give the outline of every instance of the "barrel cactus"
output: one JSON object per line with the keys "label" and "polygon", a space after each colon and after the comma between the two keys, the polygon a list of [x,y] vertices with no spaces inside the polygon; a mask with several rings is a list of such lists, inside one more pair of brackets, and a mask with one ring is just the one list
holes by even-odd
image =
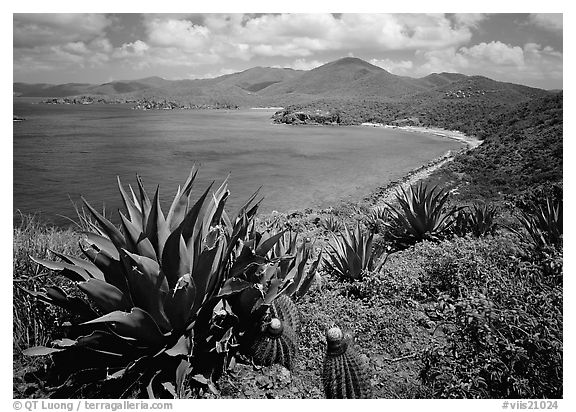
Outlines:
{"label": "barrel cactus", "polygon": [[351,334],[342,332],[339,327],[333,327],[326,332],[327,350],[324,361],[322,378],[325,394],[328,399],[352,399],[356,398],[363,399],[370,398],[371,394],[370,377],[368,367],[353,347],[353,340]]}
{"label": "barrel cactus", "polygon": [[272,318],[264,327],[264,329],[252,346],[252,355],[255,363],[264,366],[270,366],[277,363],[282,365],[291,371],[297,347],[296,337],[294,333],[284,322],[277,318]]}
{"label": "barrel cactus", "polygon": [[296,305],[291,298],[286,295],[282,294],[276,298],[273,302],[271,306],[271,310],[272,316],[278,318],[287,324],[294,333],[296,337],[300,330],[300,316]]}

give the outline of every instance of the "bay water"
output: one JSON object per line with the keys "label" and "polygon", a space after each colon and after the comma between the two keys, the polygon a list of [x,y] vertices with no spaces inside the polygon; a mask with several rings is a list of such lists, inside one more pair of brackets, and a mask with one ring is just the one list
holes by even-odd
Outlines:
{"label": "bay water", "polygon": [[193,164],[201,165],[194,191],[198,197],[213,180],[218,186],[229,173],[229,185],[231,195],[226,207],[233,214],[259,186],[264,199],[259,212],[268,213],[274,210],[283,212],[310,207],[329,207],[343,200],[356,198],[401,177],[411,170],[449,150],[460,148],[461,143],[438,136],[385,128],[321,126],[296,126],[273,124],[271,120],[274,109],[212,110],[132,110],[130,105],[58,105],[38,104],[32,99],[14,98],[13,113],[26,119],[13,125],[13,220],[16,225],[20,213],[36,214],[41,221],[62,226],[70,224],[68,218],[76,219],[73,202],[80,206],[80,194],[99,210],[103,208],[114,217],[122,205],[116,181],[118,175],[126,188],[129,183],[136,190],[136,174],[140,175],[151,197],[159,184],[161,202],[167,209],[179,185],[184,183]]}

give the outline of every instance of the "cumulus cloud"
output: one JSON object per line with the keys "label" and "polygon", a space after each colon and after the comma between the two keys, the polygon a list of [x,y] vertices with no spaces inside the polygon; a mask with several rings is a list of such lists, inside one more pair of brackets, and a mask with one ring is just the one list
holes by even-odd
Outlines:
{"label": "cumulus cloud", "polygon": [[103,32],[113,21],[105,15],[101,14],[15,14],[13,23],[14,47],[16,48],[37,47],[45,45],[55,45],[83,41],[89,41],[103,36]]}
{"label": "cumulus cloud", "polygon": [[461,72],[467,74],[479,74],[494,78],[515,82],[530,80],[534,84],[539,82],[552,80],[561,81],[563,68],[562,64],[563,54],[549,46],[544,47],[535,43],[527,43],[523,47],[510,45],[497,41],[488,43],[482,43],[469,47],[453,48],[417,53],[424,61],[415,72],[421,75],[426,75],[433,72]]}
{"label": "cumulus cloud", "polygon": [[378,66],[394,74],[400,75],[404,75],[411,74],[414,67],[413,61],[409,60],[397,60],[399,61],[388,59],[371,59],[369,62],[374,65]]}
{"label": "cumulus cloud", "polygon": [[563,15],[558,13],[543,13],[541,14],[531,14],[529,17],[529,21],[533,24],[542,28],[552,31],[563,31]]}
{"label": "cumulus cloud", "polygon": [[488,15],[484,13],[456,13],[452,16],[455,21],[457,25],[461,26],[477,28],[481,22],[487,19]]}
{"label": "cumulus cloud", "polygon": [[233,56],[246,60],[254,56],[279,57],[306,57],[316,52],[339,51],[377,47],[381,50],[420,49],[429,49],[463,44],[471,39],[471,33],[467,25],[454,26],[448,17],[441,14],[425,15],[403,14],[345,14],[335,18],[332,14],[282,14],[278,15],[247,16],[239,15],[207,15],[198,22],[175,16],[155,16],[145,20],[148,37],[147,42],[153,47],[172,47],[196,57],[200,53],[207,58],[226,50]]}
{"label": "cumulus cloud", "polygon": [[498,41],[493,41],[489,43],[483,42],[469,48],[463,46],[458,52],[472,60],[477,60],[504,66],[510,65],[519,67],[524,64],[524,54],[522,48],[517,46],[511,46]]}
{"label": "cumulus cloud", "polygon": [[326,63],[327,62],[315,60],[296,59],[291,63],[286,65],[280,66],[276,66],[274,67],[285,68],[291,68],[297,70],[310,70],[320,66]]}

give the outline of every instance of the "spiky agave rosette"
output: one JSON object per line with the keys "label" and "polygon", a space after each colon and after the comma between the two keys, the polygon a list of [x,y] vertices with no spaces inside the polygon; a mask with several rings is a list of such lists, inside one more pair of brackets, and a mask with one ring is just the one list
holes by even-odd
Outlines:
{"label": "spiky agave rosette", "polygon": [[[87,260],[56,253],[61,262],[31,258],[41,265],[70,279],[87,299],[66,293],[63,289],[52,286],[40,292],[27,291],[42,301],[59,306],[73,313],[75,318],[70,335],[47,346],[30,348],[23,353],[30,355],[52,355],[57,376],[68,380],[53,393],[56,397],[73,397],[88,385],[111,383],[107,396],[117,397],[130,395],[127,390],[136,387],[145,388],[149,396],[172,387],[171,395],[181,394],[187,377],[212,389],[236,349],[239,337],[248,330],[258,329],[276,297],[289,292],[301,296],[307,291],[313,279],[320,257],[304,272],[309,253],[288,254],[272,252],[285,233],[260,233],[255,230],[254,220],[259,204],[254,193],[232,221],[224,209],[229,193],[226,181],[211,194],[211,184],[194,204],[191,200],[191,190],[198,171],[194,166],[183,188],[179,188],[166,217],[161,210],[158,188],[152,201],[144,189],[141,179],[137,177],[139,197],[130,186],[129,196],[118,178],[118,184],[126,212],[120,212],[120,229],[83,200],[92,218],[83,220],[84,225],[89,227],[81,248]],[[295,345],[289,329],[282,333],[283,348]]]}
{"label": "spiky agave rosette", "polygon": [[371,397],[370,376],[368,366],[354,349],[352,335],[348,333],[344,333],[337,327],[333,327],[326,332],[327,350],[324,360],[322,378],[325,394],[328,399],[365,399]]}
{"label": "spiky agave rosette", "polygon": [[[88,383],[113,381],[116,398],[127,394],[123,389],[137,383],[150,391],[167,381],[174,381],[176,371],[188,371],[195,366],[194,359],[199,359],[197,343],[209,341],[224,348],[231,337],[231,322],[222,319],[234,317],[222,306],[223,299],[250,287],[251,283],[230,276],[229,268],[236,256],[237,242],[245,235],[259,205],[252,205],[254,194],[240,212],[233,223],[223,209],[229,194],[226,181],[209,196],[211,184],[194,204],[191,200],[191,190],[198,171],[194,166],[184,186],[179,188],[166,217],[161,211],[158,188],[151,201],[138,177],[139,197],[131,188],[129,196],[118,179],[118,184],[127,215],[121,212],[119,229],[83,200],[93,219],[84,222],[90,229],[85,235],[85,244],[80,245],[86,259],[55,253],[60,262],[32,258],[37,263],[70,279],[88,299],[70,295],[60,288],[52,286],[40,292],[28,291],[40,300],[59,306],[73,313],[75,317],[71,336],[55,341],[48,347],[33,347],[23,352],[27,355],[53,355],[58,377],[69,377],[54,396],[71,397]],[[210,379],[212,371],[220,369],[218,365],[210,365],[211,370],[203,371]],[[218,319],[227,328],[213,328],[214,319]],[[220,318],[212,316],[216,308],[220,311]]]}

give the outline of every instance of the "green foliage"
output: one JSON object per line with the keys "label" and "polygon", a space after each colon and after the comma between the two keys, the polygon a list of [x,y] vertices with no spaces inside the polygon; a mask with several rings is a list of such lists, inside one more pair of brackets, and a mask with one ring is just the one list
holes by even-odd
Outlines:
{"label": "green foliage", "polygon": [[563,356],[562,329],[562,288],[545,275],[541,261],[526,254],[514,244],[514,237],[507,235],[476,239],[460,238],[435,244],[423,243],[415,253],[424,254],[423,259],[429,262],[422,279],[436,298],[433,311],[439,322],[438,327],[442,332],[430,345],[423,355],[422,380],[434,390],[434,396],[445,398],[523,398],[562,397],[562,360]]}
{"label": "green foliage", "polygon": [[563,169],[563,96],[559,94],[518,104],[501,113],[486,116],[490,131],[484,140],[483,144],[473,150],[461,153],[444,168],[449,180],[458,180],[461,175],[467,184],[458,186],[459,199],[468,201],[482,198],[486,201],[500,199],[505,196],[514,197],[542,188],[544,192],[550,191],[550,184],[562,183]]}
{"label": "green foliage", "polygon": [[363,232],[360,227],[360,222],[358,222],[355,229],[351,232],[345,227],[345,233],[337,236],[333,234],[333,243],[330,244],[330,251],[324,262],[328,270],[344,279],[351,280],[360,280],[369,271],[373,269],[374,263],[374,259],[372,246],[373,238],[373,234]]}
{"label": "green foliage", "polygon": [[558,198],[554,199],[550,197],[546,197],[545,204],[538,206],[535,210],[523,211],[518,218],[520,223],[527,233],[531,242],[539,251],[550,247],[554,247],[558,248],[562,246],[563,230],[563,203],[562,198]]}
{"label": "green foliage", "polygon": [[[93,220],[82,222],[90,228],[79,247],[87,260],[63,253],[55,252],[61,263],[35,257],[34,261],[74,282],[78,289],[77,297],[56,286],[49,286],[43,291],[28,290],[29,294],[44,302],[55,305],[75,314],[69,335],[46,346],[35,346],[24,351],[28,355],[53,355],[55,382],[60,385],[52,395],[67,397],[77,395],[97,386],[100,392],[117,397],[130,395],[133,390],[146,391],[149,396],[166,395],[167,387],[176,388],[175,379],[214,390],[214,383],[220,376],[236,350],[238,335],[253,322],[263,321],[270,304],[281,293],[304,294],[320,260],[307,273],[303,270],[310,254],[303,245],[292,256],[284,255],[287,249],[277,250],[277,257],[271,252],[284,234],[257,233],[254,228],[254,219],[258,206],[253,195],[232,221],[223,208],[229,195],[226,181],[209,196],[209,186],[194,204],[190,193],[198,170],[194,167],[184,186],[179,189],[166,215],[161,211],[158,188],[152,200],[138,177],[138,197],[130,186],[130,197],[118,180],[118,184],[127,214],[120,212],[121,228],[117,228],[84,200]],[[294,251],[293,242],[287,248]],[[243,298],[247,292],[250,299]]]}
{"label": "green foliage", "polygon": [[449,193],[435,186],[430,189],[427,185],[420,183],[415,186],[411,186],[407,191],[403,189],[395,195],[400,207],[397,208],[389,204],[390,212],[390,218],[385,224],[386,229],[385,238],[390,241],[399,249],[404,248],[424,240],[440,240],[446,236],[453,222],[452,215],[457,211],[454,209],[446,213],[444,209],[448,199]]}
{"label": "green foliage", "polygon": [[382,206],[378,206],[370,211],[364,218],[364,223],[365,225],[371,233],[375,234],[382,233],[385,222],[388,220],[389,213],[389,209]]}
{"label": "green foliage", "polygon": [[62,230],[54,227],[41,224],[36,216],[20,215],[20,225],[13,228],[13,346],[16,357],[27,347],[45,344],[58,333],[56,327],[60,321],[67,320],[64,316],[65,312],[61,308],[55,307],[48,307],[31,296],[26,290],[37,291],[48,282],[52,285],[68,290],[70,286],[66,279],[46,279],[45,273],[37,270],[36,265],[29,259],[29,255],[48,258],[52,251],[77,256],[81,254],[78,244],[81,235],[72,229]]}
{"label": "green foliage", "polygon": [[322,222],[322,227],[327,231],[335,233],[339,232],[343,229],[344,225],[343,224],[336,216],[330,215],[329,216],[325,218]]}
{"label": "green foliage", "polygon": [[474,204],[472,207],[468,206],[455,213],[454,218],[454,222],[452,230],[457,236],[463,236],[469,233],[476,237],[479,237],[494,234],[497,228],[496,218],[497,212],[496,208],[492,206],[484,204]]}

